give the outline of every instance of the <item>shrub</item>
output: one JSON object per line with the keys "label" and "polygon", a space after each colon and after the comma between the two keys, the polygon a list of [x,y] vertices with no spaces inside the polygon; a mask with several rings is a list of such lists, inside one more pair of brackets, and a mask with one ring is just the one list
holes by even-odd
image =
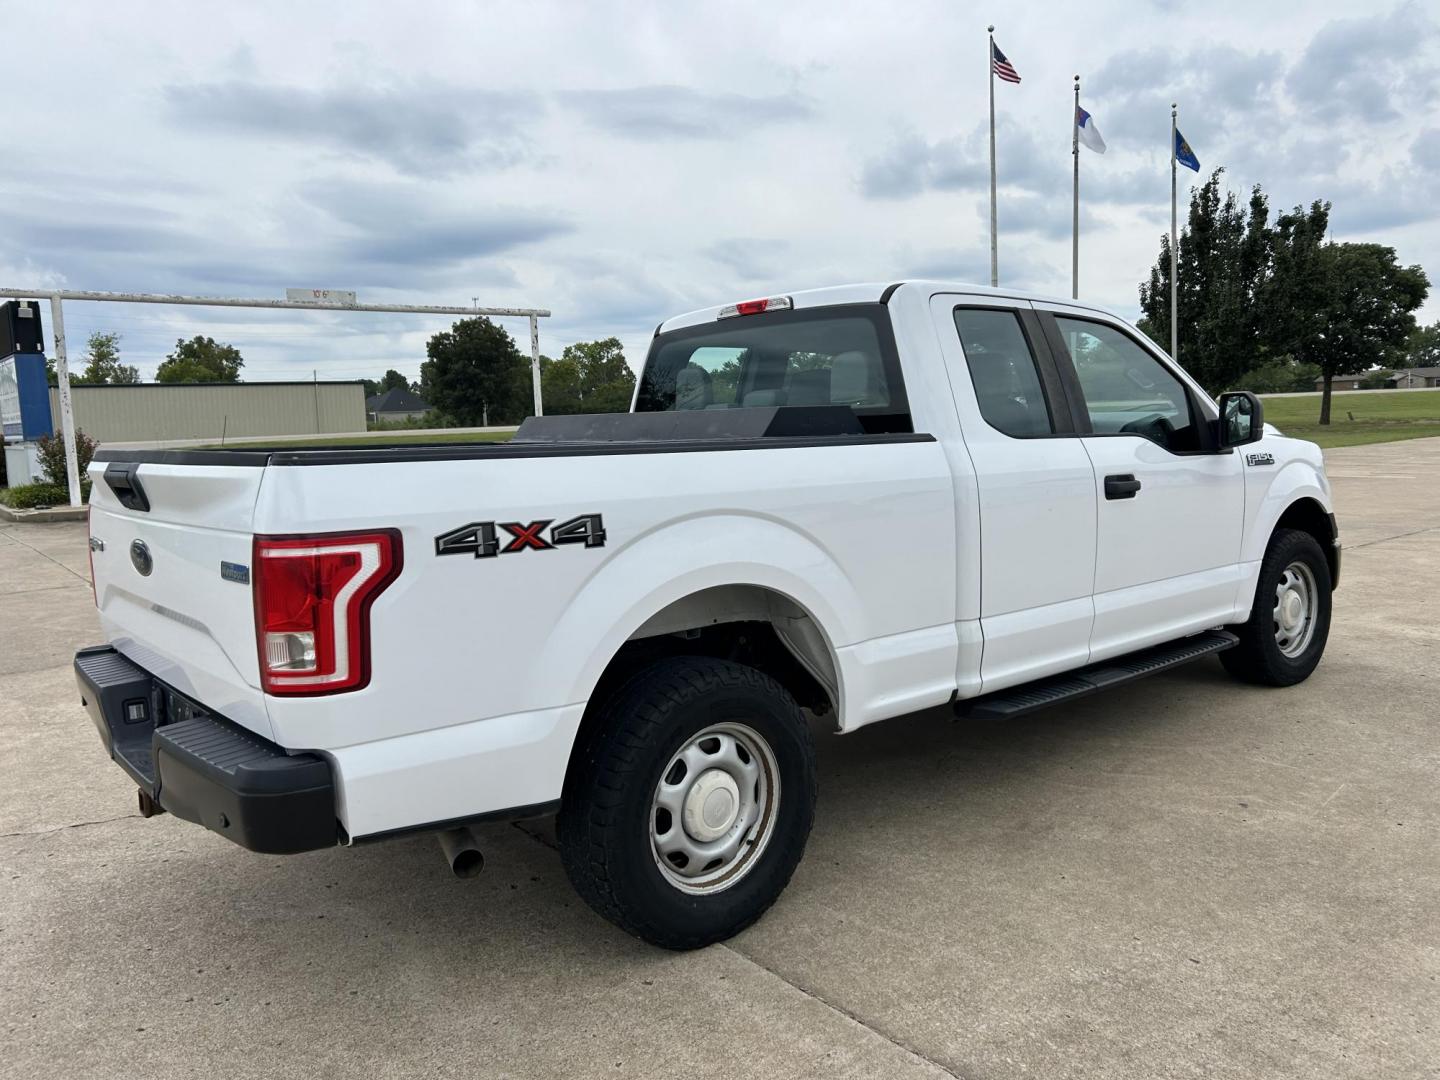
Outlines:
{"label": "shrub", "polygon": [[[0,489],[0,502],[14,509],[32,509],[40,507],[69,506],[69,496],[65,484],[38,483]],[[88,501],[89,485],[82,482],[82,501]]]}
{"label": "shrub", "polygon": [[[49,483],[65,489],[67,484],[66,460],[63,438],[58,435],[40,437],[37,441],[37,451],[43,473]],[[77,428],[75,435],[78,471],[83,479],[98,445],[96,441]]]}

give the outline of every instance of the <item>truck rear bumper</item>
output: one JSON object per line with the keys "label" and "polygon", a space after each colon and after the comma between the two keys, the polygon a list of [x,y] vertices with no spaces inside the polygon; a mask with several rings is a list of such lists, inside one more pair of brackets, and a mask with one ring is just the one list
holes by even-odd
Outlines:
{"label": "truck rear bumper", "polygon": [[108,645],[83,649],[75,655],[74,668],[82,700],[109,754],[156,804],[180,818],[203,825],[250,850],[278,855],[333,846],[344,838],[337,822],[335,784],[330,762],[316,754],[294,754],[192,703]]}

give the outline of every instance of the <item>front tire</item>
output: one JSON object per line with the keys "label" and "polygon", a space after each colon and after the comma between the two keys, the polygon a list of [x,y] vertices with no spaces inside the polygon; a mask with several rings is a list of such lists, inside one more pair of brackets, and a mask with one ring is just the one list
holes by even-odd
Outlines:
{"label": "front tire", "polygon": [[774,680],[750,667],[702,656],[662,659],[631,678],[604,706],[571,768],[556,826],[565,871],[579,894],[595,911],[628,932],[665,949],[694,949],[729,938],[759,918],[782,893],[802,855],[813,820],[816,786],[814,752],[809,730],[793,698]]}
{"label": "front tire", "polygon": [[1219,654],[1223,665],[1236,679],[1261,685],[1290,686],[1306,679],[1319,663],[1326,644],[1331,621],[1332,587],[1328,561],[1320,545],[1311,534],[1297,530],[1277,529],[1262,561],[1254,604],[1246,624],[1229,628],[1240,636],[1240,644]]}

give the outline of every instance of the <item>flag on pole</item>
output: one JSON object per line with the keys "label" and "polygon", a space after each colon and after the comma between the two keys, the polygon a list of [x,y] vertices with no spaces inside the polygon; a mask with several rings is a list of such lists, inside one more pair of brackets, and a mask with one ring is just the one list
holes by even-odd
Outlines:
{"label": "flag on pole", "polygon": [[1175,133],[1174,156],[1178,163],[1199,173],[1200,169],[1200,163],[1188,143],[1177,129]]}
{"label": "flag on pole", "polygon": [[1004,54],[992,40],[991,49],[992,68],[995,75],[1005,81],[1018,84],[1022,79]]}
{"label": "flag on pole", "polygon": [[1091,115],[1085,110],[1077,106],[1076,113],[1076,124],[1078,141],[1086,147],[1099,154],[1104,154],[1106,150],[1106,144],[1098,130]]}

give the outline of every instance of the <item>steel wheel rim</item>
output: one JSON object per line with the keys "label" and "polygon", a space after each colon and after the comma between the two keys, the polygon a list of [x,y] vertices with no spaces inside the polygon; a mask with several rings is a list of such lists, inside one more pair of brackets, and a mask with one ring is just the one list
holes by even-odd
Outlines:
{"label": "steel wheel rim", "polygon": [[1272,618],[1276,643],[1282,655],[1292,659],[1302,655],[1313,639],[1318,608],[1319,594],[1314,575],[1309,566],[1297,560],[1287,566],[1277,583]]}
{"label": "steel wheel rim", "polygon": [[759,861],[773,833],[780,792],[778,769],[770,744],[753,729],[736,721],[710,725],[688,739],[663,768],[653,793],[647,828],[655,863],[667,881],[681,891],[694,894],[714,893],[731,887],[748,874]]}

